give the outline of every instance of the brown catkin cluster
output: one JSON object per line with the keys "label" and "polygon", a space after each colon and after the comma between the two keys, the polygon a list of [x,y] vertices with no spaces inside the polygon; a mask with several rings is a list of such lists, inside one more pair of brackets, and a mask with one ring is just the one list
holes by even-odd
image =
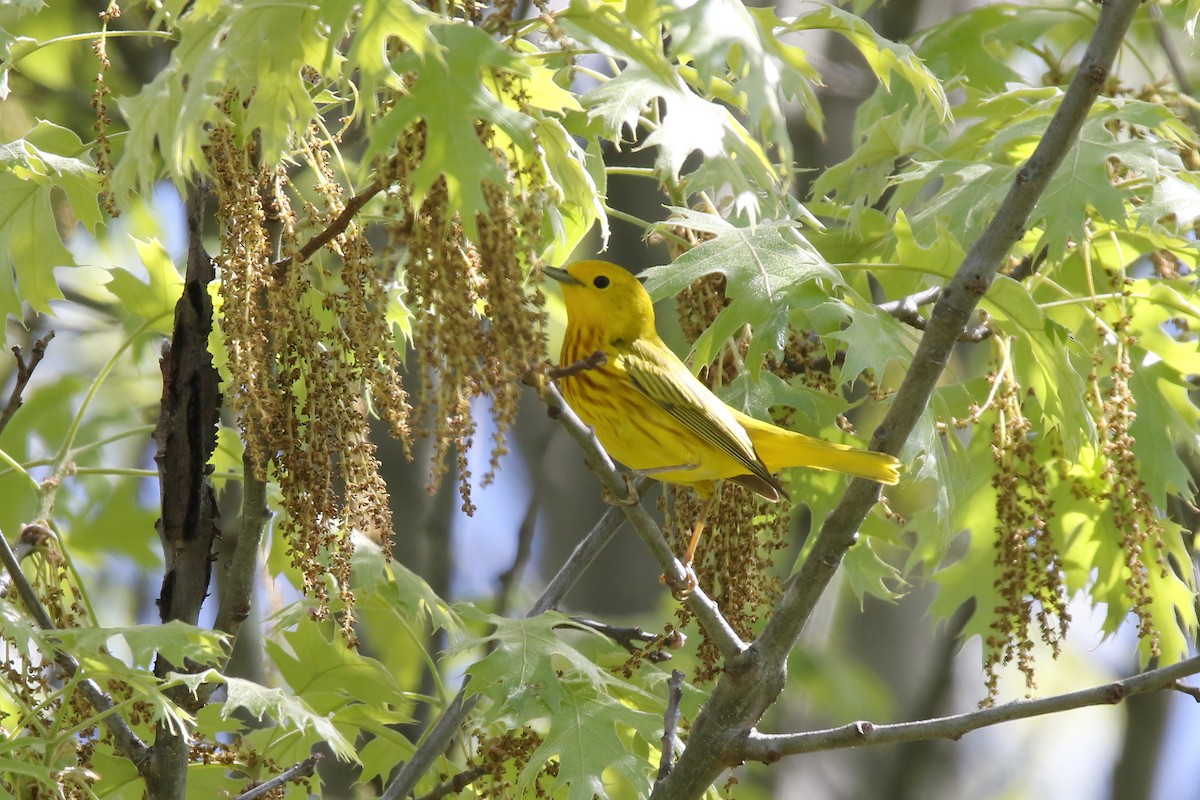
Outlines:
{"label": "brown catkin cluster", "polygon": [[[742,486],[725,481],[707,517],[704,532],[693,564],[699,584],[718,602],[731,625],[741,637],[752,638],[752,627],[778,597],[781,587],[774,570],[773,553],[785,547],[791,518],[785,505],[772,504]],[[677,295],[681,327],[686,337],[693,342],[712,322],[729,301],[725,296],[726,277],[715,273],[699,280]],[[694,492],[670,488],[666,494],[672,499],[665,529],[678,553],[684,552],[703,505]],[[698,650],[699,662],[694,676],[696,681],[712,680],[719,673],[720,653],[703,632]],[[709,384],[732,381],[741,367],[741,361],[728,351],[702,375]],[[675,609],[679,627],[686,625],[692,618],[685,605]]]}
{"label": "brown catkin cluster", "polygon": [[988,704],[997,696],[1000,669],[1013,661],[1025,677],[1027,693],[1036,690],[1033,631],[1036,624],[1038,634],[1057,658],[1070,622],[1062,563],[1050,526],[1054,514],[1045,467],[1039,462],[1036,445],[1029,435],[1031,426],[1022,409],[1021,388],[1009,369],[997,376],[1000,383],[995,399],[996,418],[992,430],[992,451],[995,467],[992,482],[996,495],[995,586],[1000,602],[993,612],[991,631],[985,642],[985,665]]}
{"label": "brown catkin cluster", "polygon": [[[93,43],[93,50],[99,66],[91,103],[96,116],[93,129],[96,136],[92,149],[100,182],[99,200],[101,206],[109,216],[115,218],[119,216],[120,212],[111,189],[113,166],[111,142],[108,134],[111,124],[111,120],[108,114],[107,99],[111,92],[105,77],[111,65],[107,52],[107,40],[102,36]],[[98,15],[106,31],[109,23],[121,17],[121,10],[117,2],[112,2]]]}
{"label": "brown catkin cluster", "polygon": [[[518,774],[545,740],[529,726],[492,736],[477,734],[474,752],[468,755],[467,770],[454,776],[443,776],[443,785],[449,787],[455,795],[468,785],[474,785],[478,796],[492,798],[516,797],[516,787],[512,779],[514,772]],[[558,773],[558,761],[552,760],[546,763],[533,781],[533,796],[541,798],[550,796],[542,783],[544,778],[555,778]]]}
{"label": "brown catkin cluster", "polygon": [[[349,584],[354,531],[360,531],[390,551],[392,525],[386,490],[371,441],[364,386],[370,386],[375,409],[406,442],[408,409],[386,319],[388,281],[379,272],[361,229],[351,224],[325,245],[324,257],[308,263],[301,259],[301,231],[322,230],[344,210],[341,190],[332,179],[323,148],[311,131],[297,149],[315,183],[319,205],[306,203],[302,215],[293,209],[291,197],[301,195],[282,166],[270,172],[256,166],[253,144],[237,142],[227,126],[214,129],[207,152],[222,224],[220,253],[222,320],[232,380],[225,393],[241,424],[249,459],[262,479],[271,466],[280,486],[285,516],[280,525],[306,593],[318,599],[320,617],[329,611],[331,577],[345,611],[339,618],[346,641],[354,642],[353,595]],[[269,242],[273,234],[278,238],[280,260],[273,259]]]}
{"label": "brown catkin cluster", "polygon": [[[782,588],[774,569],[774,552],[786,548],[791,519],[787,503],[770,503],[743,486],[725,480],[718,488],[719,495],[709,512],[693,566],[699,585],[717,601],[725,617],[741,638],[749,640],[754,637],[754,626],[778,598]],[[703,504],[693,491],[676,491],[664,527],[677,553],[684,553]],[[723,667],[723,660],[718,649],[701,628],[702,636],[697,652],[699,662],[693,675],[695,683],[716,679]],[[680,604],[675,609],[678,627],[682,629],[692,618],[686,605]]]}
{"label": "brown catkin cluster", "polygon": [[[408,130],[398,145],[401,154],[388,164],[388,213],[391,220],[393,249],[399,254],[419,365],[429,384],[416,407],[415,418],[428,421],[436,442],[430,481],[431,491],[449,469],[448,456],[454,450],[463,511],[473,513],[470,473],[466,459],[477,429],[473,401],[484,394],[490,396],[495,429],[487,484],[506,450],[505,434],[515,420],[522,377],[545,358],[544,301],[535,281],[526,283],[524,276],[535,267],[536,242],[541,228],[542,211],[551,193],[547,180],[536,161],[526,162],[513,148],[491,148],[510,178],[507,186],[484,183],[485,212],[475,215],[476,236],[469,238],[460,218],[451,210],[445,181],[439,178],[418,203],[409,187],[409,178],[424,156],[424,127],[420,122]],[[480,129],[481,140],[490,144],[490,129]]]}
{"label": "brown catkin cluster", "polygon": [[[1111,366],[1110,385],[1097,410],[1097,424],[1104,464],[1101,476],[1106,490],[1104,500],[1111,504],[1114,522],[1127,571],[1126,584],[1134,613],[1137,617],[1139,637],[1148,642],[1152,656],[1158,656],[1160,633],[1154,623],[1151,607],[1150,558],[1165,577],[1169,569],[1164,553],[1162,521],[1156,513],[1137,466],[1131,427],[1136,417],[1135,400],[1129,386],[1132,373],[1130,352],[1137,340],[1127,332],[1129,317],[1124,317],[1113,328],[1119,340],[1116,356]],[[1096,369],[1088,377],[1095,397],[1101,395]]]}
{"label": "brown catkin cluster", "polygon": [[[93,769],[92,758],[97,737],[108,737],[108,733],[97,725],[95,710],[54,660],[45,658],[26,637],[0,632],[0,676],[11,703],[0,716],[0,738],[11,745],[6,755],[27,764],[41,766],[54,773],[57,785],[54,793],[32,776],[0,771],[0,794],[15,797],[64,797],[73,800],[95,797],[93,785],[99,776]],[[21,539],[37,543],[33,553],[26,557],[24,573],[56,628],[71,629],[95,626],[56,539],[46,526],[34,524],[23,529]],[[119,703],[130,700],[130,693],[114,682],[101,680],[101,687]],[[74,744],[73,751],[60,749],[50,752],[40,745],[49,740]],[[18,592],[9,590],[6,600],[18,606],[22,605]],[[74,730],[75,735],[64,740],[63,730]],[[35,744],[23,747],[23,739]],[[30,612],[22,609],[22,616],[27,618]]]}

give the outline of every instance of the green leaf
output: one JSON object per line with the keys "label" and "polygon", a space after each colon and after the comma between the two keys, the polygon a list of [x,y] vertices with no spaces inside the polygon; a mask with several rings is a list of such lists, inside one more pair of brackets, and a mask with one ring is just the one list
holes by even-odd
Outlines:
{"label": "green leaf", "polygon": [[598,692],[612,682],[613,678],[575,648],[565,643],[556,630],[559,626],[577,628],[597,636],[597,632],[579,626],[559,613],[547,613],[531,619],[514,620],[485,614],[484,619],[495,626],[495,632],[479,641],[467,642],[451,649],[450,653],[485,643],[494,644],[493,651],[467,669],[472,677],[469,690],[490,696],[496,704],[492,715],[500,714],[513,725],[558,710],[566,697],[566,688],[558,673],[557,659],[570,668],[573,680],[585,682]]}
{"label": "green leaf", "polygon": [[156,653],[175,663],[182,663],[186,660],[208,663],[227,654],[228,640],[225,634],[174,620],[161,624],[118,627],[58,628],[54,635],[74,650],[96,652],[107,646],[111,647],[111,640],[118,638],[129,648],[134,665],[148,665]]}
{"label": "green leaf", "polygon": [[1064,454],[1069,460],[1077,457],[1083,444],[1096,440],[1095,422],[1085,402],[1086,385],[1083,375],[1070,358],[1076,354],[1090,368],[1087,355],[1066,329],[1047,317],[1033,304],[1023,286],[1007,278],[997,278],[988,294],[989,309],[1004,331],[1018,334],[1014,346],[1014,359],[1021,363],[1020,372],[1024,385],[1034,393],[1042,407],[1042,431],[1056,430],[1062,441]]}
{"label": "green leaf", "polygon": [[646,742],[652,742],[661,734],[662,720],[658,715],[632,710],[606,697],[595,697],[568,704],[552,717],[550,728],[540,746],[529,758],[517,783],[517,796],[525,796],[547,759],[558,758],[559,770],[550,788],[551,795],[566,785],[568,800],[589,800],[610,797],[612,778],[618,778],[634,791],[634,796],[648,797],[651,788],[650,773],[652,765],[630,748],[621,730],[632,726]]}
{"label": "green leaf", "polygon": [[813,12],[799,17],[783,30],[790,31],[827,30],[840,34],[860,52],[884,88],[890,89],[893,74],[909,83],[919,96],[923,97],[937,112],[942,119],[950,118],[950,108],[941,84],[907,45],[892,42],[880,36],[862,19],[836,6],[823,5]]}
{"label": "green leaf", "polygon": [[502,724],[507,731],[540,719],[548,720],[543,742],[527,762],[518,781],[518,794],[533,782],[548,759],[558,758],[559,770],[552,791],[569,785],[568,797],[583,800],[610,796],[604,782],[615,777],[630,785],[639,796],[648,793],[650,764],[627,745],[630,730],[647,742],[656,741],[661,731],[661,701],[607,670],[564,641],[560,629],[576,631],[613,653],[618,648],[593,630],[578,625],[559,613],[547,613],[531,619],[509,620],[463,607],[463,613],[496,626],[494,633],[477,642],[466,643],[461,647],[492,646],[491,652],[468,669],[471,680],[467,689],[487,697],[492,703],[483,716],[487,724]]}
{"label": "green leaf", "polygon": [[840,383],[849,383],[867,371],[878,376],[882,375],[889,364],[894,361],[906,366],[911,361],[912,351],[910,343],[911,333],[891,316],[874,310],[860,310],[844,304],[850,322],[849,326],[842,330],[829,333],[828,337],[846,343],[845,357],[840,370]]}
{"label": "green leaf", "polygon": [[843,562],[843,569],[850,587],[860,604],[867,594],[884,600],[893,601],[903,597],[903,592],[896,591],[893,586],[903,586],[904,582],[898,569],[882,560],[875,551],[869,537],[863,537],[849,549]]}
{"label": "green leaf", "polygon": [[721,96],[722,100],[744,107],[749,118],[778,149],[783,163],[790,163],[792,150],[780,101],[780,89],[787,86],[797,98],[809,101],[800,107],[820,124],[819,105],[811,85],[818,77],[800,48],[782,44],[774,34],[774,28],[782,25],[772,9],[761,9],[756,13],[735,0],[701,0],[692,4],[669,10],[663,18],[672,36],[671,50],[684,63],[691,65],[696,71],[695,85],[711,97],[718,82],[728,82],[737,96]]}
{"label": "green leaf", "polygon": [[328,714],[354,701],[368,704],[382,711],[390,707],[407,706],[412,702],[411,695],[401,689],[384,665],[351,649],[336,635],[331,642],[322,634],[317,623],[300,623],[294,630],[283,634],[287,649],[272,641],[266,643],[267,652],[292,691],[320,714]]}
{"label": "green leaf", "polygon": [[1200,456],[1200,450],[1195,433],[1200,425],[1200,411],[1189,396],[1192,385],[1162,362],[1150,364],[1144,363],[1130,376],[1129,385],[1136,403],[1136,416],[1128,431],[1133,438],[1139,477],[1144,481],[1146,490],[1157,509],[1167,508],[1168,493],[1183,498],[1190,503],[1195,496],[1195,479],[1180,455],[1179,450]]}
{"label": "green leaf", "polygon": [[110,272],[110,279],[106,286],[121,302],[125,309],[143,320],[154,322],[153,329],[170,336],[173,328],[173,314],[175,306],[183,290],[183,278],[164,247],[156,238],[148,241],[132,239],[148,277],[148,283],[143,283],[127,270],[116,268]]}
{"label": "green leaf", "polygon": [[[829,293],[844,285],[841,277],[804,238],[791,222],[762,222],[751,228],[737,227],[719,217],[686,209],[672,209],[674,216],[668,224],[711,236],[667,266],[655,267],[644,272],[647,290],[656,298],[673,296],[700,278],[713,273],[723,274],[727,281],[726,295],[730,303],[693,345],[694,365],[703,365],[711,362],[725,342],[745,325],[752,325],[756,341],[761,338],[760,350],[781,348],[787,332],[789,306],[793,304],[807,308],[815,308],[825,301]],[[747,366],[753,378],[760,371],[761,360],[748,360]]]}
{"label": "green leaf", "polygon": [[53,192],[57,188],[66,195],[76,216],[90,229],[99,222],[99,207],[96,199],[99,183],[94,167],[74,155],[86,150],[79,138],[67,129],[42,120],[22,138],[0,145],[0,286],[7,285],[8,289],[0,289],[0,313],[20,317],[22,301],[28,303],[36,312],[51,313],[49,301],[63,299],[54,277],[54,268],[75,265],[75,260],[67,250],[55,218]]}
{"label": "green leaf", "polygon": [[474,235],[476,214],[488,210],[481,184],[488,181],[504,186],[507,177],[491,151],[480,139],[475,123],[481,122],[494,125],[525,151],[531,148],[534,119],[506,106],[500,77],[503,73],[526,78],[530,73],[528,66],[512,52],[505,49],[479,28],[444,23],[431,29],[442,50],[442,58],[422,57],[416,52],[405,53],[396,61],[396,70],[417,72],[416,82],[373,127],[368,155],[388,151],[408,128],[418,120],[425,123],[423,160],[408,178],[414,205],[419,205],[440,176],[446,181],[450,210],[459,212],[467,235]]}
{"label": "green leaf", "polygon": [[302,732],[310,731],[326,743],[337,757],[346,761],[358,761],[355,748],[325,715],[315,712],[302,698],[292,696],[279,689],[268,688],[248,680],[224,675],[212,669],[196,674],[172,673],[166,685],[183,685],[195,694],[203,683],[222,683],[228,691],[221,713],[223,719],[228,719],[239,709],[258,720],[272,719],[277,726]]}
{"label": "green leaf", "polygon": [[319,4],[318,13],[322,22],[330,26],[333,35],[329,37],[329,60],[341,59],[338,44],[346,36],[352,36],[344,58],[346,66],[358,72],[359,95],[363,98],[365,115],[377,111],[378,89],[382,85],[394,90],[403,90],[403,82],[387,59],[389,43],[396,39],[421,57],[429,55],[438,58],[437,43],[429,29],[442,18],[408,0],[328,0]]}

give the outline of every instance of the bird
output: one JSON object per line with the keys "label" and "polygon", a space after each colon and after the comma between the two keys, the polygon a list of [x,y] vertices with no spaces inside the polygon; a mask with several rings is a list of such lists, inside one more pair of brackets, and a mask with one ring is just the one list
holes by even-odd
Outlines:
{"label": "bird", "polygon": [[632,470],[664,482],[693,487],[704,502],[682,563],[688,575],[719,480],[733,480],[773,502],[786,494],[774,472],[796,466],[849,474],[892,485],[900,481],[900,461],[893,456],[811,437],[756,419],[726,404],[704,385],[658,335],[652,300],[640,281],[622,266],[603,261],[586,259],[563,268],[543,267],[542,273],[560,284],[568,318],[561,351],[558,381],[567,404],[592,431],[610,456]]}

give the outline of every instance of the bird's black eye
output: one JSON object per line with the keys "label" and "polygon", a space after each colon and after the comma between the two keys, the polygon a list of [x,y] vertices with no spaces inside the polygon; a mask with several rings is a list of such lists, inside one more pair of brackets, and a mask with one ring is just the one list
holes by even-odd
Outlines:
{"label": "bird's black eye", "polygon": [[607,276],[601,275],[594,278],[593,283],[594,286],[601,289],[606,288],[610,285],[610,280]]}

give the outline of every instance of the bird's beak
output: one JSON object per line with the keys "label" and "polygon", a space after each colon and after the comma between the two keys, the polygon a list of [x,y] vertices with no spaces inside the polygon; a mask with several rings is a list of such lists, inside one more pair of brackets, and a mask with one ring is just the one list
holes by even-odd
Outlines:
{"label": "bird's beak", "polygon": [[583,285],[581,281],[571,275],[565,270],[559,268],[549,267],[542,267],[543,274],[561,283],[569,285]]}

